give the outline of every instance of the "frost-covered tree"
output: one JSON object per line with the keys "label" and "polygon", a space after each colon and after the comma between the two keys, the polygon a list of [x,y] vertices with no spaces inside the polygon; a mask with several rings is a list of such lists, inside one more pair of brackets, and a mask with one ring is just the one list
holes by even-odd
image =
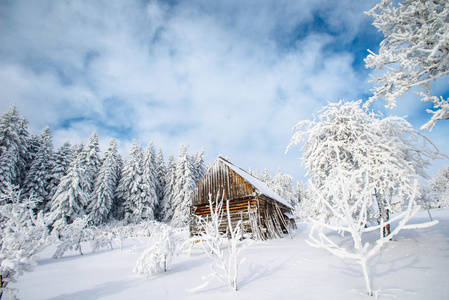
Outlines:
{"label": "frost-covered tree", "polygon": [[147,218],[152,212],[151,208],[145,205],[146,193],[146,187],[143,181],[143,171],[142,167],[143,155],[143,150],[136,140],[133,140],[129,155],[123,167],[120,181],[116,193],[118,200],[124,206],[125,212],[125,218],[127,221],[136,223]]}
{"label": "frost-covered tree", "polygon": [[175,184],[173,190],[172,202],[173,216],[171,223],[173,227],[182,227],[188,225],[190,212],[190,203],[189,198],[191,193],[196,187],[194,182],[195,176],[191,159],[188,154],[187,147],[181,144],[180,147],[178,159],[175,172]]}
{"label": "frost-covered tree", "polygon": [[79,154],[83,152],[85,145],[84,147],[84,142],[82,141],[78,144],[73,145],[73,150],[72,154],[74,158],[78,156]]}
{"label": "frost-covered tree", "polygon": [[32,136],[28,139],[27,154],[27,172],[28,172],[31,166],[33,161],[35,158],[42,143],[42,135],[38,134],[34,135],[30,135]]}
{"label": "frost-covered tree", "polygon": [[10,299],[15,299],[16,290],[8,288],[8,284],[16,282],[17,278],[25,272],[31,272],[37,264],[34,260],[34,256],[45,248],[49,243],[49,233],[48,226],[53,222],[51,215],[44,215],[42,211],[36,214],[32,211],[36,202],[29,199],[24,199],[20,196],[20,192],[10,186],[6,192],[2,196],[0,203],[7,203],[0,206],[0,300],[4,294]]}
{"label": "frost-covered tree", "polygon": [[154,229],[155,234],[152,234],[148,242],[148,247],[139,258],[134,268],[134,272],[149,276],[157,273],[164,272],[170,269],[173,258],[177,255],[178,251],[177,242],[172,228],[166,224],[160,223]]}
{"label": "frost-covered tree", "polygon": [[297,217],[302,220],[306,220],[310,217],[309,216],[314,214],[313,212],[314,204],[311,200],[310,202],[309,192],[308,188],[301,182],[297,181],[296,186],[294,199],[294,203],[292,205],[294,208],[293,214]]}
{"label": "frost-covered tree", "polygon": [[[368,174],[367,189],[376,196],[377,204],[373,209],[377,210],[379,214],[373,214],[372,218],[379,217],[379,223],[385,223],[384,235],[388,235],[390,213],[403,211],[404,201],[408,200],[413,189],[414,182],[418,175],[428,178],[425,168],[430,165],[429,158],[433,159],[438,158],[438,151],[426,146],[426,142],[432,142],[427,138],[417,133],[405,119],[397,117],[390,117],[384,118],[371,112],[369,113],[360,107],[362,101],[352,102],[331,103],[323,109],[319,117],[319,122],[311,121],[301,121],[295,126],[296,131],[288,147],[304,142],[303,151],[303,163],[307,168],[310,182],[326,197],[333,197],[326,191],[327,185],[323,184],[330,179],[339,180],[337,174],[337,164],[340,164],[345,176],[359,178],[351,182],[356,186],[350,188],[361,190],[365,188],[364,175]],[[311,203],[314,212],[321,214],[324,218],[332,214],[326,206]],[[420,143],[420,138],[424,138],[424,143]]]}
{"label": "frost-covered tree", "polygon": [[[312,217],[313,226],[309,235],[310,241],[306,241],[312,246],[324,248],[340,258],[356,260],[362,268],[367,292],[372,297],[372,290],[368,262],[372,257],[380,252],[383,246],[387,243],[403,229],[410,229],[423,228],[435,225],[438,221],[416,224],[407,224],[414,215],[420,210],[420,206],[416,204],[417,181],[416,180],[409,198],[404,201],[405,209],[386,222],[376,226],[368,226],[371,213],[369,208],[373,205],[373,198],[369,186],[369,171],[365,171],[365,177],[348,176],[347,171],[343,167],[343,162],[339,160],[340,154],[337,145],[332,146],[337,162],[334,175],[325,179],[321,188],[316,187],[311,182],[312,197],[331,212],[331,222],[326,222]],[[371,242],[364,237],[367,233],[379,230],[383,230],[384,226],[393,222],[399,223],[387,236],[377,234],[377,239]],[[335,233],[340,234],[343,240],[335,240]],[[359,189],[360,184],[364,187]]]}
{"label": "frost-covered tree", "polygon": [[265,170],[262,170],[260,175],[259,178],[259,179],[267,185],[270,186],[272,185],[272,181],[273,179],[271,175],[269,173],[267,169],[263,169]]}
{"label": "frost-covered tree", "polygon": [[386,69],[386,72],[372,79],[377,85],[374,89],[374,94],[365,105],[369,105],[374,101],[381,98],[387,101],[387,107],[392,108],[396,106],[396,99],[407,93],[414,87],[421,87],[425,91],[418,93],[424,101],[432,101],[435,110],[427,110],[433,115],[430,121],[423,125],[422,129],[432,130],[438,120],[449,119],[449,106],[448,99],[431,95],[432,88],[431,83],[441,77],[449,74],[449,5],[447,0],[405,0],[395,5],[392,0],[381,0],[381,2],[365,14],[374,18],[373,25],[384,34],[385,38],[381,43],[378,55],[371,51],[365,60],[367,68]]}
{"label": "frost-covered tree", "polygon": [[49,198],[52,199],[62,178],[67,174],[68,170],[73,159],[73,151],[71,146],[69,142],[65,142],[56,152],[53,159],[53,167],[50,173],[49,191]]}
{"label": "frost-covered tree", "polygon": [[304,200],[305,201],[307,201],[308,195],[308,191],[306,187],[301,180],[296,182],[295,195],[295,202],[296,204],[300,203]]}
{"label": "frost-covered tree", "polygon": [[118,152],[117,142],[113,139],[112,139],[106,153],[102,164],[97,175],[92,193],[90,195],[90,201],[87,209],[89,216],[89,220],[96,225],[104,223],[109,217],[114,200],[115,194],[119,182],[120,166],[121,168]]}
{"label": "frost-covered tree", "polygon": [[[93,132],[90,138],[87,146],[79,153],[81,164],[84,166],[85,170],[86,177],[89,182],[89,187],[93,188],[96,176],[98,172],[101,165],[101,161],[99,156],[100,150],[99,145],[98,136],[97,132]],[[91,192],[91,190],[88,191]]]}
{"label": "frost-covered tree", "polygon": [[248,170],[248,173],[252,176],[260,180],[261,180],[260,176],[257,170],[255,170],[251,169],[251,166]]}
{"label": "frost-covered tree", "polygon": [[17,176],[17,171],[16,164],[17,156],[13,149],[5,150],[0,157],[0,195],[7,192],[9,187],[14,182],[16,182]]}
{"label": "frost-covered tree", "polygon": [[[226,201],[226,208],[227,228],[226,232],[220,232],[220,226],[222,223],[225,211],[223,207],[223,199],[217,198],[215,202],[209,197],[210,218],[206,219],[196,215],[200,234],[200,243],[205,253],[212,261],[211,268],[212,272],[205,278],[205,282],[197,287],[189,290],[193,292],[200,290],[204,288],[215,278],[225,284],[228,284],[233,291],[238,291],[238,273],[240,264],[246,259],[241,259],[241,252],[250,245],[248,240],[241,242],[242,238],[242,230],[241,221],[237,222],[234,227],[232,226],[230,209],[229,208],[229,200]],[[193,237],[193,242],[197,241],[199,237]]]}
{"label": "frost-covered tree", "polygon": [[[21,185],[26,173],[28,141],[29,137],[27,129],[27,120],[19,115],[19,114],[15,104],[9,110],[0,117],[0,160],[2,160],[0,167],[0,192],[5,191],[9,185]],[[9,159],[9,163],[5,161]]]}
{"label": "frost-covered tree", "polygon": [[156,191],[157,199],[156,218],[157,220],[162,221],[163,217],[163,207],[162,209],[163,204],[164,194],[166,183],[166,176],[167,170],[164,159],[163,153],[161,149],[160,150],[159,148],[158,153],[156,160]]}
{"label": "frost-covered tree", "polygon": [[62,178],[54,195],[52,200],[51,211],[55,214],[57,221],[57,226],[61,226],[72,223],[77,218],[85,215],[85,209],[88,203],[89,192],[91,189],[90,184],[86,176],[84,167],[81,163],[79,155],[73,161],[67,173],[67,175]]}
{"label": "frost-covered tree", "polygon": [[51,201],[50,192],[52,187],[50,186],[51,172],[54,166],[54,150],[52,140],[50,127],[46,126],[43,130],[40,139],[41,143],[33,161],[32,161],[30,169],[26,177],[23,185],[24,195],[27,198],[32,198],[39,202],[37,206],[37,210],[42,210],[47,213],[50,209],[50,205],[46,205]]}
{"label": "frost-covered tree", "polygon": [[431,201],[434,202],[436,207],[449,207],[449,165],[447,165],[436,172],[434,176],[430,181],[429,185],[430,189],[430,194],[429,196]]}
{"label": "frost-covered tree", "polygon": [[176,163],[173,155],[169,155],[166,172],[165,179],[166,185],[165,183],[163,202],[162,200],[160,211],[160,220],[167,223],[170,222],[173,216],[173,192],[175,184],[176,175]]}
{"label": "frost-covered tree", "polygon": [[270,188],[285,200],[293,206],[293,205],[297,203],[295,199],[295,192],[293,188],[293,177],[290,175],[282,173],[281,169],[278,168],[276,175],[272,178],[271,183],[269,186]]}
{"label": "frost-covered tree", "polygon": [[206,172],[206,170],[204,160],[204,149],[201,149],[201,150],[195,153],[193,157],[193,163],[194,173],[195,181],[194,179],[195,186],[197,186],[203,178]]}
{"label": "frost-covered tree", "polygon": [[58,258],[62,257],[67,250],[78,250],[81,256],[83,254],[81,244],[82,242],[86,242],[92,239],[93,235],[93,229],[88,227],[88,217],[87,215],[74,219],[72,223],[67,225],[61,226],[56,226],[53,231],[56,231],[60,240],[57,246],[57,248],[52,258]]}
{"label": "frost-covered tree", "polygon": [[144,186],[145,196],[142,200],[142,206],[145,207],[146,215],[142,215],[142,218],[148,220],[155,220],[156,208],[158,203],[156,190],[157,186],[157,174],[156,159],[156,155],[153,143],[152,141],[147,147],[143,159],[143,169],[142,178]]}

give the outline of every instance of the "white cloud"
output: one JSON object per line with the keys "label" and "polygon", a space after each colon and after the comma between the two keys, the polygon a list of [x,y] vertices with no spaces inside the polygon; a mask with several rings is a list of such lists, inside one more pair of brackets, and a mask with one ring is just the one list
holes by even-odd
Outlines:
{"label": "white cloud", "polygon": [[[117,137],[123,154],[128,151],[131,140],[135,138],[145,147],[150,140],[163,149],[166,157],[172,152],[176,157],[180,143],[188,144],[192,152],[204,147],[208,160],[213,160],[218,154],[227,155],[241,167],[261,170],[267,166],[272,174],[278,167],[298,178],[304,173],[298,160],[299,149],[292,150],[287,156],[283,154],[292,134],[291,129],[299,120],[312,118],[327,101],[356,100],[367,92],[367,73],[359,73],[353,68],[354,58],[350,44],[353,38],[368,28],[370,21],[363,16],[363,11],[373,6],[375,1],[356,3],[349,1],[198,1],[181,1],[175,6],[162,2],[115,1],[95,2],[90,1],[52,2],[14,2],[4,9],[8,14],[0,23],[5,32],[0,38],[0,82],[1,111],[6,111],[14,102],[30,122],[30,132],[37,133],[47,124],[52,126],[55,143],[87,141],[92,131],[97,130],[104,150],[112,137]],[[310,28],[318,14],[328,28]]]}

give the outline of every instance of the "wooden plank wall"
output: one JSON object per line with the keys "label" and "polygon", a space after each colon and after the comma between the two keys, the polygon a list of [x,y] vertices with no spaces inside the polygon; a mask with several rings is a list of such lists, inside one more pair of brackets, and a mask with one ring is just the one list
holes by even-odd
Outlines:
{"label": "wooden plank wall", "polygon": [[[282,214],[287,208],[278,205],[276,201],[267,197],[264,196],[260,197],[255,197],[248,199],[241,199],[230,201],[229,206],[231,217],[231,222],[234,227],[241,220],[244,232],[252,233],[255,238],[261,240],[282,237],[285,233],[289,233],[289,229],[288,218]],[[209,205],[204,204],[192,207],[191,235],[199,234],[200,229],[196,219],[193,215],[200,216],[206,220],[210,219],[210,209]],[[223,204],[222,211],[224,212],[219,230],[222,232],[227,232],[228,222],[226,211],[226,204]]]}
{"label": "wooden plank wall", "polygon": [[192,192],[191,199],[192,205],[208,204],[209,195],[211,196],[213,201],[223,198],[223,200],[242,199],[255,195],[255,188],[218,159],[215,164],[210,168],[201,182],[196,189]]}
{"label": "wooden plank wall", "polygon": [[[231,224],[235,227],[238,221],[242,221],[242,224],[244,232],[252,232],[251,227],[248,211],[248,207],[251,210],[257,210],[257,202],[254,197],[247,200],[238,200],[230,201],[229,206],[231,220]],[[192,208],[192,214],[199,216],[203,217],[207,222],[210,218],[210,209],[209,205],[203,204]],[[228,223],[226,208],[226,204],[224,202],[222,209],[223,215],[219,229],[222,233],[227,231]],[[193,219],[192,221],[191,234],[195,234],[199,233],[199,227],[197,222],[196,224],[196,218],[192,215]],[[215,209],[215,206],[212,208]]]}

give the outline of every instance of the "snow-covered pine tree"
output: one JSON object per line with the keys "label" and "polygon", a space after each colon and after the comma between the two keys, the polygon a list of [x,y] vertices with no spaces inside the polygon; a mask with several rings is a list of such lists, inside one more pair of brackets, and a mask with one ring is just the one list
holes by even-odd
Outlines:
{"label": "snow-covered pine tree", "polygon": [[153,142],[150,142],[147,147],[143,159],[143,163],[142,167],[143,169],[142,178],[144,189],[145,197],[142,198],[141,206],[142,208],[141,214],[141,218],[145,220],[154,220],[156,211],[157,201],[156,186],[157,188],[157,174],[156,159],[156,155],[154,147]]}
{"label": "snow-covered pine tree", "polygon": [[272,178],[271,184],[269,187],[280,196],[289,203],[293,206],[296,202],[295,199],[295,194],[293,188],[293,177],[287,174],[282,173],[281,169],[279,168],[278,167],[276,175]]}
{"label": "snow-covered pine tree", "polygon": [[193,164],[195,180],[194,181],[196,187],[199,183],[200,183],[204,176],[206,172],[206,170],[204,160],[204,149],[201,149],[201,150],[195,153],[193,157]]}
{"label": "snow-covered pine tree", "polygon": [[[2,167],[0,170],[0,192],[4,191],[10,185],[21,185],[26,173],[28,140],[29,136],[27,130],[27,122],[25,117],[21,117],[15,105],[13,105],[9,110],[0,117],[0,157],[7,156],[3,158]],[[5,162],[8,158],[9,162]],[[6,167],[8,164],[9,170]]]}
{"label": "snow-covered pine tree", "polygon": [[9,149],[4,151],[0,157],[0,195],[7,193],[8,190],[12,183],[16,181],[17,177],[17,167],[16,163],[17,155],[13,149]]}
{"label": "snow-covered pine tree", "polygon": [[29,139],[28,126],[28,121],[24,116],[20,118],[19,127],[19,137],[20,145],[18,154],[18,169],[19,173],[18,182],[21,187],[24,181],[28,171],[28,161],[30,157],[28,153],[28,145]]}
{"label": "snow-covered pine tree", "polygon": [[293,214],[297,217],[302,220],[307,220],[310,216],[316,214],[312,211],[310,211],[315,205],[310,200],[309,196],[309,192],[307,188],[302,182],[298,181],[297,181],[296,185],[294,202],[292,205],[294,208]]}
{"label": "snow-covered pine tree", "polygon": [[195,184],[194,179],[195,174],[193,170],[192,160],[188,154],[187,147],[182,144],[181,143],[180,147],[178,159],[175,172],[175,185],[173,191],[173,217],[171,221],[172,226],[176,227],[180,227],[187,226],[190,218],[190,203],[189,199],[191,192],[196,188]]}
{"label": "snow-covered pine tree", "polygon": [[173,216],[173,192],[175,184],[176,175],[176,163],[174,157],[170,153],[168,160],[165,178],[166,183],[164,191],[164,195],[163,200],[161,204],[160,216],[160,220],[167,223],[170,222]]}
{"label": "snow-covered pine tree", "polygon": [[124,210],[124,217],[126,221],[136,223],[142,220],[141,216],[147,214],[142,210],[142,200],[146,195],[145,186],[144,186],[142,177],[143,173],[142,167],[143,151],[141,147],[136,140],[133,140],[129,155],[122,169],[121,177],[116,193],[117,200]]}
{"label": "snow-covered pine tree", "polygon": [[115,193],[119,182],[120,166],[121,168],[118,152],[118,146],[116,140],[112,139],[106,153],[102,164],[97,175],[92,193],[90,195],[90,201],[87,210],[89,217],[89,221],[96,225],[102,224],[108,220],[114,200]]}
{"label": "snow-covered pine tree", "polygon": [[47,126],[42,131],[40,139],[41,143],[33,161],[32,161],[30,169],[26,177],[23,185],[24,195],[25,198],[32,198],[38,201],[36,209],[40,211],[48,212],[50,208],[47,204],[51,201],[50,192],[52,187],[50,186],[51,172],[54,166],[54,151],[51,134],[51,129]]}
{"label": "snow-covered pine tree", "polygon": [[251,167],[248,169],[248,173],[252,176],[260,180],[260,176],[257,170],[253,170]]}
{"label": "snow-covered pine tree", "polygon": [[73,150],[72,154],[74,158],[78,156],[81,152],[83,152],[85,146],[83,141],[82,141],[78,144],[73,145]]}
{"label": "snow-covered pine tree", "polygon": [[272,178],[267,169],[263,169],[260,176],[260,180],[266,184],[268,186],[272,186],[272,182],[273,178]]}
{"label": "snow-covered pine tree", "polygon": [[447,165],[436,172],[433,178],[431,179],[429,184],[430,188],[430,197],[432,202],[435,202],[434,207],[449,207],[449,165]]}
{"label": "snow-covered pine tree", "polygon": [[55,216],[57,224],[54,226],[64,226],[64,224],[69,224],[77,218],[85,215],[85,208],[88,203],[89,191],[91,188],[86,176],[84,167],[81,163],[80,157],[78,156],[73,161],[67,173],[67,175],[62,178],[54,195],[52,200],[51,211],[57,216]]}
{"label": "snow-covered pine tree", "polygon": [[306,201],[307,201],[308,196],[308,192],[306,187],[301,180],[296,182],[295,195],[295,201],[294,199],[295,204],[293,205],[301,203],[303,200]]}
{"label": "snow-covered pine tree", "polygon": [[166,184],[166,176],[167,170],[162,150],[159,147],[158,152],[158,154],[156,160],[156,190],[157,200],[156,215],[156,219],[161,222],[163,218],[162,205],[163,207],[164,192]]}
{"label": "snow-covered pine tree", "polygon": [[54,155],[54,162],[53,167],[50,173],[49,191],[49,198],[52,199],[62,178],[66,175],[73,159],[73,150],[69,142],[67,141],[58,149]]}
{"label": "snow-covered pine tree", "polygon": [[[37,134],[35,135],[31,135],[31,136],[28,140],[27,146],[26,165],[25,176],[27,175],[37,154],[42,143],[41,138],[41,134]],[[25,180],[25,178],[23,178],[23,183]]]}
{"label": "snow-covered pine tree", "polygon": [[[91,136],[87,145],[79,154],[81,160],[81,164],[84,166],[85,170],[86,177],[89,182],[89,187],[93,188],[95,182],[95,178],[98,172],[101,165],[101,161],[99,155],[100,150],[99,146],[98,135],[96,131],[94,131]],[[91,190],[88,191],[91,192]]]}
{"label": "snow-covered pine tree", "polygon": [[420,128],[423,129],[432,130],[438,120],[449,119],[449,101],[443,97],[431,96],[432,82],[441,77],[449,75],[449,52],[448,48],[449,40],[449,5],[447,0],[403,0],[396,5],[392,0],[383,0],[365,14],[374,18],[373,25],[383,32],[385,38],[380,45],[379,54],[371,53],[365,60],[367,68],[386,69],[387,71],[373,78],[373,82],[377,84],[374,89],[374,94],[365,105],[369,105],[377,99],[383,99],[388,102],[387,107],[392,108],[396,107],[396,99],[407,93],[413,88],[422,88],[425,92],[418,92],[423,101],[433,102],[435,110],[426,110],[433,114],[432,119]]}

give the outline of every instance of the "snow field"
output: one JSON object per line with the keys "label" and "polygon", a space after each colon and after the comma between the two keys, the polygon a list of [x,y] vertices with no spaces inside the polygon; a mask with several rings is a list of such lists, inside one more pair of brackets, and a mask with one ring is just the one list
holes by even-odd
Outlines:
{"label": "snow field", "polygon": [[[130,238],[124,241],[124,246],[122,252],[116,244],[113,251],[105,248],[96,253],[90,253],[90,246],[83,243],[83,257],[77,251],[69,251],[60,259],[51,259],[56,247],[52,246],[39,254],[38,265],[34,272],[23,275],[12,287],[19,288],[18,297],[23,300],[34,299],[222,299],[377,299],[449,299],[449,210],[438,209],[431,211],[433,219],[437,219],[441,222],[432,228],[402,231],[395,240],[387,244],[381,253],[369,260],[369,271],[371,276],[374,298],[366,295],[362,271],[357,262],[350,260],[343,260],[323,250],[310,247],[306,242],[310,224],[300,222],[292,240],[288,238],[254,243],[241,254],[247,259],[240,265],[239,280],[239,291],[234,292],[227,286],[216,280],[199,292],[193,293],[186,291],[203,283],[201,277],[206,276],[210,273],[210,260],[202,251],[200,245],[193,245],[190,255],[186,252],[175,258],[171,268],[168,272],[149,277],[138,275],[132,271],[138,258],[147,246],[147,238]],[[417,223],[429,220],[427,212],[421,211],[412,219],[411,223]]]}

